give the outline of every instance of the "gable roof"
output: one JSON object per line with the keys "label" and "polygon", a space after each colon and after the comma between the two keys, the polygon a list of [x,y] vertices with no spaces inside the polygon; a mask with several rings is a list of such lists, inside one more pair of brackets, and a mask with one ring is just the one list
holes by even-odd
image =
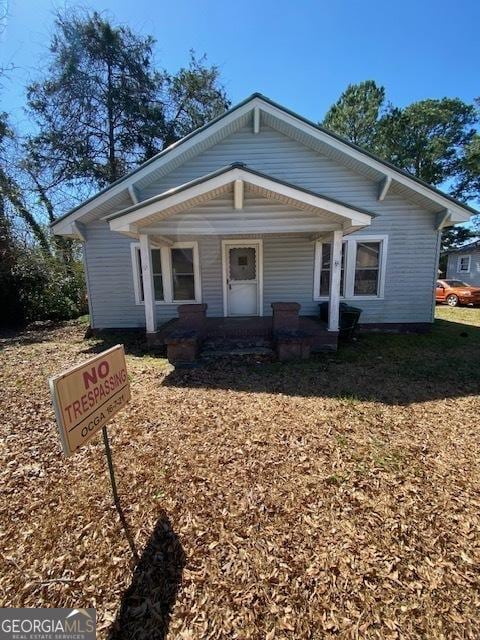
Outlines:
{"label": "gable roof", "polygon": [[[148,210],[158,203],[172,198],[185,192],[184,199],[191,198],[190,192],[196,187],[200,187],[199,193],[207,192],[232,183],[236,180],[241,180],[265,189],[275,189],[275,193],[289,197],[296,193],[299,202],[318,208],[324,208],[338,215],[366,223],[377,215],[360,207],[356,207],[341,201],[298,186],[283,180],[278,179],[253,169],[240,162],[236,162],[206,175],[183,184],[143,201],[137,203],[121,211],[107,215],[103,219],[110,221],[119,219],[128,216],[133,219],[132,213]],[[214,178],[220,178],[213,184]],[[155,212],[160,209],[158,207],[154,207]]]}
{"label": "gable roof", "polygon": [[75,231],[73,223],[119,194],[129,194],[132,203],[136,204],[135,184],[155,171],[164,170],[167,174],[169,166],[176,166],[215,142],[216,137],[228,135],[240,126],[246,124],[252,119],[255,127],[259,125],[261,115],[267,123],[280,125],[286,134],[296,132],[298,136],[314,140],[352,165],[367,171],[372,179],[379,181],[379,200],[383,199],[392,182],[438,207],[439,212],[444,211],[443,224],[467,221],[471,215],[478,212],[441,191],[354,144],[338,135],[282,106],[259,93],[255,93],[215,119],[176,142],[147,161],[56,220],[52,225],[54,232],[60,234]]}
{"label": "gable roof", "polygon": [[345,229],[357,229],[370,224],[375,214],[360,208],[297,186],[248,167],[244,163],[237,162],[223,168],[137,203],[121,211],[107,215],[103,219],[109,221],[111,230],[127,232],[138,232],[140,227],[159,219],[163,220],[170,216],[208,201],[228,191],[233,191],[235,186],[239,181],[243,194],[243,184],[263,197],[276,200],[300,209],[312,211],[328,217],[334,223],[343,225]]}
{"label": "gable roof", "polygon": [[480,238],[470,242],[459,247],[454,248],[444,251],[444,255],[459,253],[468,252],[476,249],[480,249]]}

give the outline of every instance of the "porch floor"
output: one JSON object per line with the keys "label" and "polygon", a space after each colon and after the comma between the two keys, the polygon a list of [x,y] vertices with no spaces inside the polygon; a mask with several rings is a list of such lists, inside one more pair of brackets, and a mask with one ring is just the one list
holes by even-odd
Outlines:
{"label": "porch floor", "polygon": [[[202,337],[205,342],[215,340],[229,340],[236,341],[240,340],[251,341],[258,340],[267,342],[272,340],[272,316],[248,316],[246,317],[207,317],[204,321],[202,331]],[[328,331],[326,323],[313,316],[299,316],[299,329],[311,336],[311,352],[332,351],[337,350],[338,333]],[[165,338],[177,329],[186,327],[181,325],[179,319],[174,319],[161,326],[154,336],[149,336],[152,346],[161,346],[165,344]]]}

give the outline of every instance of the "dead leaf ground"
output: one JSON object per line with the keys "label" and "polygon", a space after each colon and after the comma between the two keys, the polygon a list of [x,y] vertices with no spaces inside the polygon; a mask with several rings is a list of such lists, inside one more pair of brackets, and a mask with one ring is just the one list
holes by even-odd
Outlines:
{"label": "dead leaf ground", "polygon": [[320,356],[305,364],[226,363],[174,373],[162,358],[141,357],[142,343],[127,339],[133,401],[109,426],[121,498],[143,559],[134,572],[112,502],[100,438],[71,459],[61,457],[46,378],[114,342],[117,338],[83,340],[84,326],[76,323],[3,335],[0,359],[1,472],[0,535],[0,606],[96,606],[100,638],[237,639],[398,638],[479,638],[480,621],[479,569],[480,553],[480,401],[480,310],[442,308],[432,336],[366,336],[333,356]]}

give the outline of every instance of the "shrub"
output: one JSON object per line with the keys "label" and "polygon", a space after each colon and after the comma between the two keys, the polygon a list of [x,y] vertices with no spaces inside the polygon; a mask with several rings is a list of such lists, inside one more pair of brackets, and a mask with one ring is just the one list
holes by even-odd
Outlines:
{"label": "shrub", "polygon": [[0,284],[6,304],[0,307],[0,324],[5,325],[19,324],[36,320],[65,320],[84,314],[88,311],[84,276],[81,262],[75,259],[66,264],[58,257],[47,257],[37,248],[17,248],[3,265],[0,275]]}

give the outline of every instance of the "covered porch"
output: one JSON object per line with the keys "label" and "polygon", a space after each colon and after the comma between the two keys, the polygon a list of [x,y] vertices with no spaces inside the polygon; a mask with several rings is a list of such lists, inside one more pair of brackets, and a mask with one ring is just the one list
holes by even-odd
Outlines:
{"label": "covered porch", "polygon": [[[147,338],[151,344],[159,344],[177,331],[200,331],[194,324],[188,328],[183,312],[189,307],[204,307],[201,331],[202,341],[232,337],[273,339],[276,333],[274,304],[279,303],[297,304],[297,321],[287,330],[310,336],[312,350],[335,349],[338,336],[342,249],[344,236],[370,224],[372,214],[258,172],[240,164],[235,164],[144,201],[106,218],[112,230],[128,236],[137,242],[138,258],[133,261],[139,272],[139,289],[144,307]],[[318,274],[314,272],[315,245],[319,239],[330,243],[329,285],[328,298],[329,304],[328,323],[320,322],[315,288],[319,286]],[[167,307],[173,316],[163,321]]]}
{"label": "covered porch", "polygon": [[[305,358],[314,353],[337,350],[338,331],[329,331],[327,323],[315,316],[298,316],[297,309],[293,309],[293,314],[290,310],[279,319],[279,312],[274,310],[272,316],[228,317],[209,317],[200,313],[184,314],[166,323],[154,334],[149,334],[149,342],[152,347],[166,347],[169,358],[174,363],[176,359],[175,352],[176,346],[180,343],[180,359],[187,361],[194,361],[206,354],[232,355],[261,354],[269,353],[278,355],[283,348],[283,359]],[[184,349],[187,343],[191,344],[190,355],[186,357]],[[279,303],[284,307],[296,307],[295,303]]]}

